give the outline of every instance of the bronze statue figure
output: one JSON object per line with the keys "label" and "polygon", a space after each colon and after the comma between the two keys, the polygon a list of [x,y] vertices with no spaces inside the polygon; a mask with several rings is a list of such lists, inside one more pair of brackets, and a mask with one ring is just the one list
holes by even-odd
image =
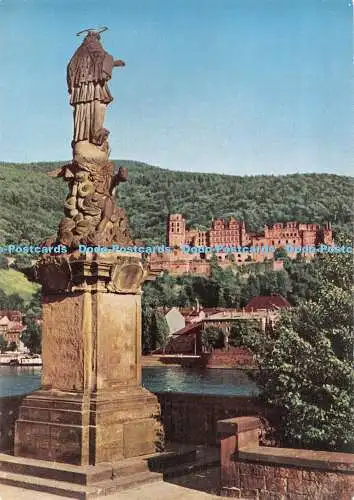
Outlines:
{"label": "bronze statue figure", "polygon": [[74,54],[69,63],[67,69],[67,79],[68,89],[70,96],[70,103],[74,108],[74,131],[73,142],[75,143],[80,141],[87,140],[91,143],[101,145],[104,141],[106,134],[103,128],[106,107],[113,99],[109,90],[107,83],[112,77],[112,71],[114,67],[125,66],[125,63],[121,60],[114,60],[112,56],[105,51],[100,42],[100,31],[84,30],[88,32],[83,42]]}

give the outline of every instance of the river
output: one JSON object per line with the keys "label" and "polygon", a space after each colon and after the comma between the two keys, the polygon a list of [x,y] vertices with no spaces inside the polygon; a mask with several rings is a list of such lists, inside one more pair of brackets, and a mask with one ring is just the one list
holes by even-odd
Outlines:
{"label": "river", "polygon": [[[145,387],[152,392],[178,392],[200,394],[231,395],[239,395],[250,396],[258,393],[257,386],[247,375],[244,370],[216,369],[202,369],[175,367],[159,367],[143,367],[142,372],[142,382]],[[25,394],[33,391],[40,386],[41,367],[18,367],[0,366],[0,397]]]}

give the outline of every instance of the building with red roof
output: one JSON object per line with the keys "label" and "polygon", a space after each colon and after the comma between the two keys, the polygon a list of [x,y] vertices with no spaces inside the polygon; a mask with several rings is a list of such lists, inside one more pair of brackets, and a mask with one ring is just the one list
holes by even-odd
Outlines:
{"label": "building with red roof", "polygon": [[257,296],[252,298],[244,308],[245,312],[266,311],[272,311],[282,309],[290,308],[291,306],[289,302],[284,297],[279,294],[267,296]]}

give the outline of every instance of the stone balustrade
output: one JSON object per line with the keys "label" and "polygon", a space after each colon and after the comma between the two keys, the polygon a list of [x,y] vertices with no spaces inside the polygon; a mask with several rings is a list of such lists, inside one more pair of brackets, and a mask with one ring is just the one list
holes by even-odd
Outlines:
{"label": "stone balustrade", "polygon": [[221,453],[221,495],[236,498],[247,498],[255,500],[350,500],[354,497],[354,455],[347,453],[335,453],[309,450],[266,447],[259,446],[259,438],[261,423],[257,417],[239,417],[219,421],[217,427]]}
{"label": "stone balustrade", "polygon": [[[264,414],[264,410],[258,405],[255,398],[239,396],[205,395],[165,392],[155,393],[161,406],[162,420],[167,441],[179,442],[189,444],[217,444],[217,423],[220,419],[242,415],[254,414],[255,415]],[[21,402],[25,395],[21,396],[4,397],[0,398],[0,451],[12,453],[14,442],[14,429],[15,421],[18,417],[18,412]]]}
{"label": "stone balustrade", "polygon": [[206,444],[215,445],[219,442],[217,434],[217,424],[218,420],[225,418],[252,414],[266,417],[273,421],[275,416],[271,412],[260,405],[255,397],[214,395],[175,393],[162,392],[156,393],[161,407],[162,420],[165,432],[165,437],[169,441],[193,444]]}

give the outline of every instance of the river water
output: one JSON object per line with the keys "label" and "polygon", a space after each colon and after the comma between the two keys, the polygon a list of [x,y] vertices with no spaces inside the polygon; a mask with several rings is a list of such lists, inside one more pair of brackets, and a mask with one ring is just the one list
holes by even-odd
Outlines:
{"label": "river water", "polygon": [[[225,369],[205,369],[201,370],[176,367],[162,367],[144,367],[142,370],[142,382],[145,387],[152,392],[178,392],[200,394],[231,395],[240,395],[249,396],[257,394],[257,386],[250,379],[245,372],[241,370]],[[0,397],[25,394],[39,388],[41,371],[41,367],[18,367],[0,366]]]}

